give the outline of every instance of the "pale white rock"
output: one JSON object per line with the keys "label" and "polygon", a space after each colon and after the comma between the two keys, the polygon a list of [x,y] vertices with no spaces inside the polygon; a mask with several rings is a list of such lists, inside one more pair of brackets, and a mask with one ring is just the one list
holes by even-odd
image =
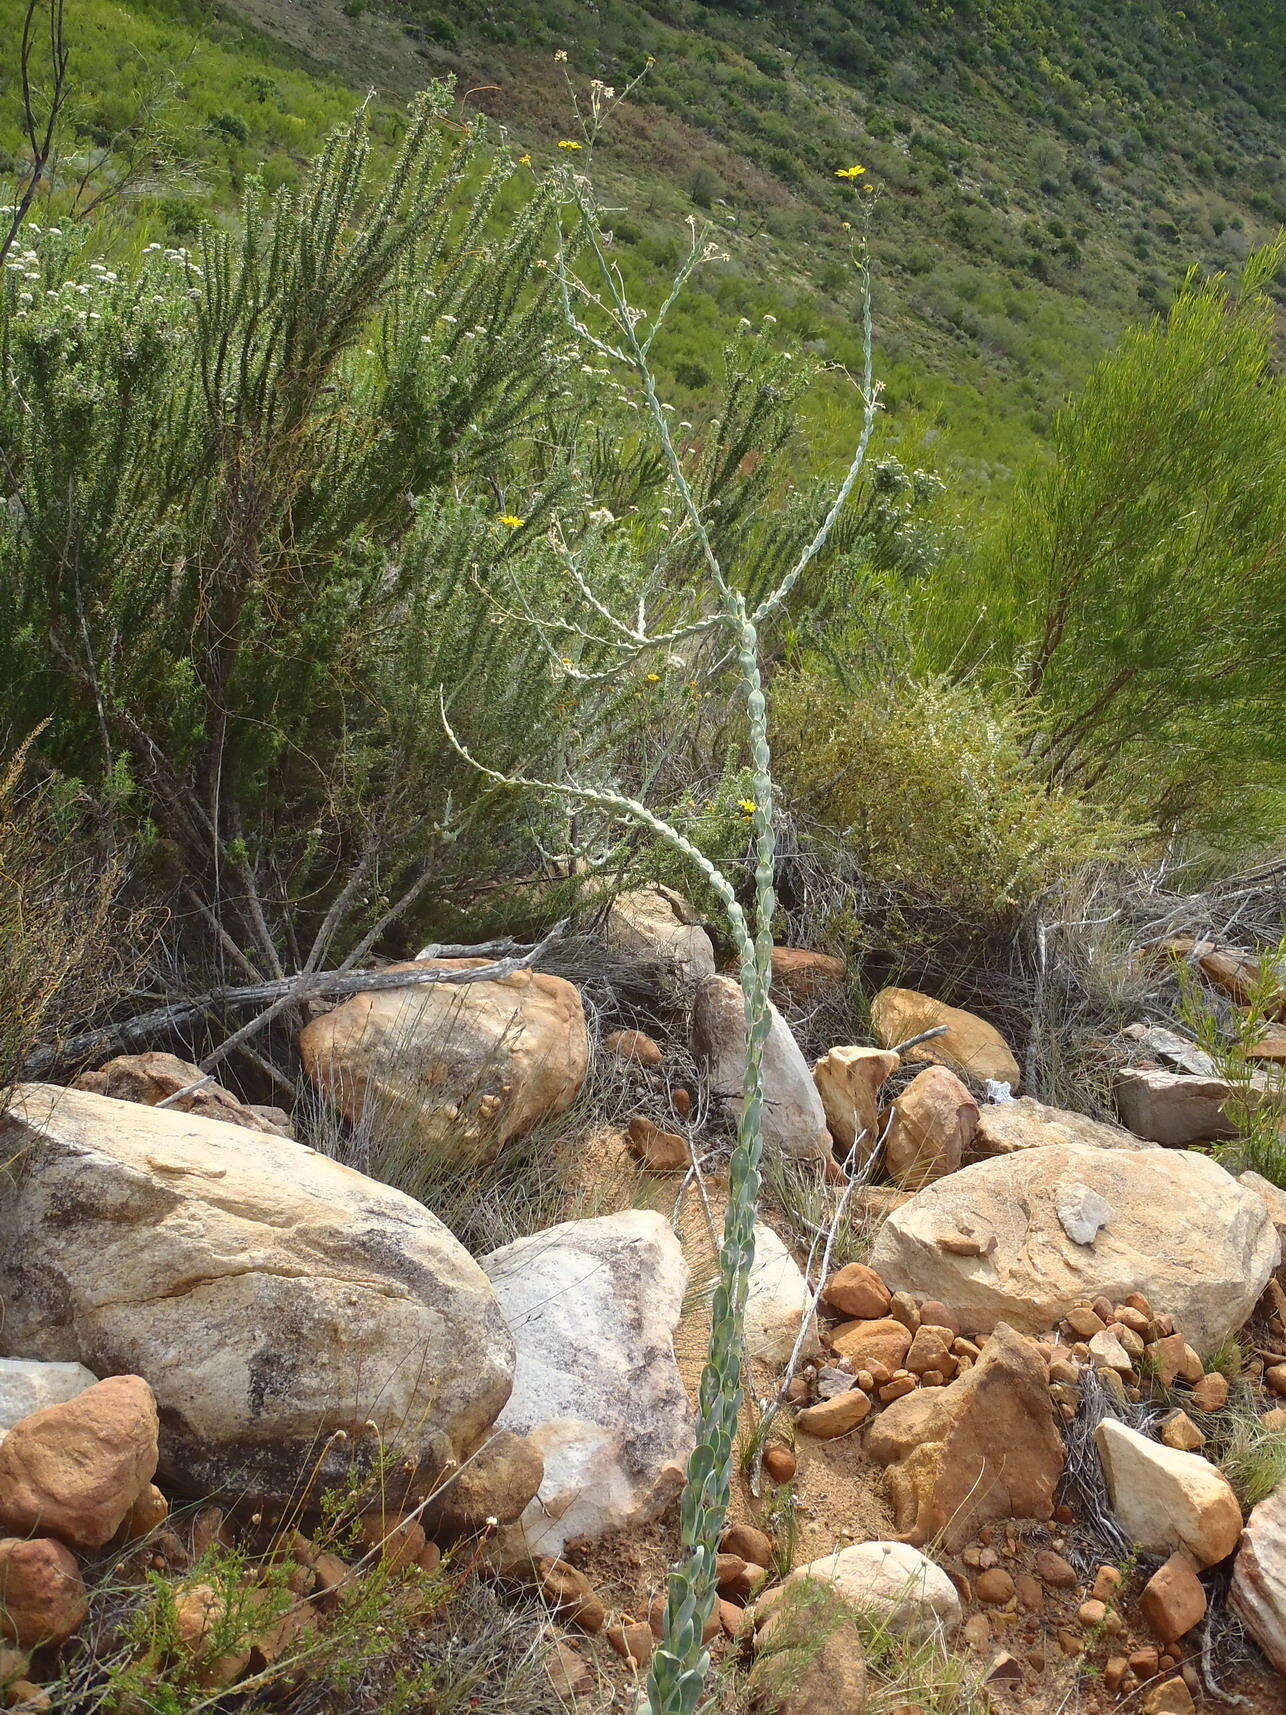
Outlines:
{"label": "pale white rock", "polygon": [[1095,1442],[1108,1486],[1110,1506],[1120,1526],[1143,1552],[1167,1555],[1183,1548],[1202,1569],[1225,1559],[1236,1547],[1242,1528],[1242,1515],[1233,1489],[1221,1472],[1200,1454],[1169,1447],[1114,1419],[1104,1418],[1095,1431]]}
{"label": "pale white rock", "polygon": [[1112,1370],[1122,1375],[1127,1375],[1133,1370],[1133,1363],[1117,1336],[1109,1329],[1103,1329],[1091,1338],[1088,1349],[1091,1357],[1098,1366]]}
{"label": "pale white rock", "polygon": [[1286,1676],[1286,1483],[1251,1510],[1234,1564],[1230,1593],[1231,1605],[1277,1671]]}
{"label": "pale white rock", "polygon": [[1137,1023],[1126,1028],[1122,1035],[1142,1050],[1144,1056],[1160,1061],[1171,1069],[1186,1074],[1214,1078],[1220,1075],[1218,1065],[1213,1056],[1189,1038],[1156,1024]]}
{"label": "pale white rock", "polygon": [[602,933],[609,944],[642,959],[665,966],[672,981],[689,988],[715,972],[716,966],[713,944],[693,907],[678,892],[660,885],[652,885],[617,895],[607,912]]}
{"label": "pale white rock", "polygon": [[[1126,1150],[1050,1145],[980,1162],[934,1182],[891,1213],[879,1233],[870,1262],[891,1289],[941,1301],[958,1313],[966,1332],[988,1332],[1001,1319],[1029,1334],[1048,1331],[1074,1306],[1102,1294],[1115,1303],[1141,1292],[1156,1312],[1171,1314],[1193,1347],[1207,1352],[1243,1326],[1277,1262],[1278,1238],[1264,1201],[1204,1154],[1160,1149]],[[1114,1214],[1089,1245],[1069,1239],[1056,1210],[1058,1189],[1077,1181],[1101,1196]]]}
{"label": "pale white rock", "polygon": [[1109,1124],[1072,1111],[1049,1107],[1029,1096],[1005,1101],[989,1101],[980,1105],[975,1132],[966,1155],[967,1162],[1052,1144],[1081,1144],[1092,1147],[1138,1149],[1148,1147],[1145,1141],[1123,1127]]}
{"label": "pale white rock", "polygon": [[692,1414],[675,1358],[672,1338],[682,1310],[689,1272],[677,1239],[665,1219],[651,1210],[629,1210],[618,1214],[564,1223],[501,1248],[482,1260],[515,1341],[517,1360],[512,1396],[498,1419],[499,1426],[529,1437],[544,1460],[543,1483],[520,1521],[531,1552],[559,1556],[569,1542],[586,1541],[657,1518],[682,1487],[685,1463],[692,1446]]}
{"label": "pale white rock", "polygon": [[1078,1182],[1068,1182],[1055,1188],[1055,1207],[1058,1218],[1067,1235],[1074,1243],[1085,1246],[1092,1245],[1103,1227],[1109,1224],[1112,1218],[1112,1209],[1105,1199],[1088,1186]]}
{"label": "pale white rock", "polygon": [[762,1221],[754,1227],[754,1256],[748,1281],[744,1334],[748,1356],[776,1368],[788,1362],[805,1317],[808,1324],[800,1356],[813,1359],[822,1353],[807,1280],[779,1236]]}
{"label": "pale white rock", "polygon": [[[851,1545],[791,1571],[781,1588],[808,1579],[830,1584],[843,1599],[878,1616],[888,1629],[920,1642],[947,1635],[961,1622],[962,1610],[959,1594],[947,1573],[919,1549],[898,1541],[870,1541]],[[769,1609],[776,1591],[767,1598]]]}
{"label": "pale white rock", "polygon": [[[300,1054],[311,1082],[351,1121],[401,1131],[413,1144],[483,1162],[540,1120],[563,1114],[580,1092],[588,1068],[589,1046],[583,1005],[577,987],[560,977],[524,969],[494,980],[424,984],[359,993],[309,1023],[299,1035]],[[467,973],[492,961],[474,958],[415,961],[389,971]]]}
{"label": "pale white rock", "polygon": [[0,1358],[0,1437],[30,1414],[49,1406],[66,1403],[97,1382],[98,1378],[81,1364],[74,1362],[52,1362],[30,1359]]}
{"label": "pale white rock", "polygon": [[[796,1159],[821,1161],[831,1158],[831,1141],[822,1100],[794,1034],[775,1006],[770,1006],[771,1022],[763,1058],[764,1098],[764,1144]],[[745,1003],[739,983],[729,976],[709,976],[697,987],[692,1014],[692,1050],[708,1071],[712,1092],[739,1113],[746,1058]]]}
{"label": "pale white rock", "polygon": [[0,1309],[9,1348],[51,1360],[81,1362],[97,1375],[135,1374],[150,1382],[161,1414],[161,1470],[184,1489],[277,1499],[298,1498],[302,1476],[339,1479],[383,1444],[411,1462],[410,1481],[470,1451],[510,1394],[513,1342],[484,1273],[442,1223],[414,1199],[290,1140],[199,1116],[46,1085],[19,1088],[0,1131],[0,1157],[15,1163],[0,1209]]}

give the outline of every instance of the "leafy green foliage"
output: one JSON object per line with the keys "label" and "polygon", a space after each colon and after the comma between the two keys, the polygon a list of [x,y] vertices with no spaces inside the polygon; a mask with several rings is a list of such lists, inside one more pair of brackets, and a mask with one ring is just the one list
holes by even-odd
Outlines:
{"label": "leafy green foliage", "polygon": [[1006,938],[1036,899],[1083,865],[1117,854],[1127,834],[1084,800],[1047,786],[1024,748],[1027,735],[1020,709],[975,683],[894,675],[878,677],[814,667],[779,675],[773,697],[775,748],[784,788],[798,808],[840,837],[862,879],[868,919],[856,932],[909,966],[951,949],[962,962]]}
{"label": "leafy green foliage", "polygon": [[[536,189],[499,235],[485,236],[508,170],[489,162],[479,137],[444,121],[445,91],[417,102],[398,158],[377,166],[362,118],[332,137],[299,193],[250,188],[237,233],[205,229],[195,252],[152,245],[129,269],[90,260],[92,232],[34,231],[0,287],[0,448],[13,492],[0,529],[7,723],[12,733],[49,721],[39,747],[50,766],[126,803],[146,859],[168,874],[235,960],[271,970],[324,928],[318,957],[355,915],[378,919],[430,864],[440,877],[466,854],[455,847],[482,793],[441,746],[437,686],[454,687],[457,724],[509,749],[553,732],[553,687],[519,629],[477,598],[507,562],[533,552],[535,522],[559,484],[562,364],[549,285],[533,269],[549,238],[550,197]],[[503,524],[505,486],[538,435],[542,451],[525,530]]]}
{"label": "leafy green foliage", "polygon": [[[157,236],[186,238],[203,209],[225,209],[251,174],[291,185],[346,103],[342,87],[410,93],[429,71],[453,73],[544,159],[573,126],[564,71],[624,79],[650,55],[654,62],[625,122],[597,151],[595,170],[629,212],[614,216],[618,260],[639,303],[662,291],[675,257],[675,228],[695,209],[715,220],[729,261],[681,306],[655,356],[690,415],[700,413],[710,358],[741,318],[776,314],[784,337],[851,368],[858,362],[847,232],[857,192],[834,171],[857,158],[883,195],[875,249],[887,409],[935,434],[939,459],[957,458],[1002,487],[1046,433],[1060,401],[1139,313],[1168,304],[1192,259],[1206,269],[1233,266],[1282,219],[1282,23],[1272,0],[1209,0],[1178,12],[1156,0],[1121,9],[1098,0],[1016,7],[912,7],[882,0],[799,6],[614,1],[588,12],[573,0],[462,0],[446,21],[432,0],[383,0],[325,40],[303,0],[280,0],[257,32],[236,15],[184,0],[78,0],[73,21],[74,140],[107,154],[110,172],[128,155],[144,90],[162,137],[130,192],[130,211]],[[848,441],[852,396],[838,370],[806,408],[821,453],[840,452]],[[10,67],[0,63],[0,159],[22,155]],[[392,108],[373,105],[370,122],[386,142],[395,134]],[[0,0],[0,29],[17,34],[18,0]]]}
{"label": "leafy green foliage", "polygon": [[998,530],[963,559],[946,565],[920,607],[918,622],[929,658],[1015,684],[1038,732],[1030,751],[1049,783],[1117,799],[1157,824],[1217,832],[1229,808],[1237,815],[1267,778],[1281,779],[1286,743],[1280,712],[1286,692],[1286,471],[1280,455],[1286,430],[1286,391],[1273,371],[1273,307],[1265,289],[1286,256],[1281,240],[1249,262],[1237,290],[1222,278],[1191,279],[1167,318],[1128,335],[1057,419],[1052,465],[1025,478]]}

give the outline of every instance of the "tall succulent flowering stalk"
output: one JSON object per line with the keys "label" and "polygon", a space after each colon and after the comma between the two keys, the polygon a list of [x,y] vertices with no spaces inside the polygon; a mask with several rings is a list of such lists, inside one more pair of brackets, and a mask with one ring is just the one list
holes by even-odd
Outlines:
{"label": "tall succulent flowering stalk", "polygon": [[[673,823],[612,786],[500,773],[470,755],[453,734],[444,700],[443,718],[450,741],[464,758],[497,783],[529,788],[645,829],[689,860],[719,898],[736,946],[747,1024],[746,1066],[707,1358],[700,1385],[697,1432],[681,1506],[683,1559],[671,1573],[663,1638],[654,1652],[644,1705],[647,1715],[689,1715],[697,1706],[710,1661],[701,1637],[715,1598],[716,1557],[728,1510],[743,1376],[743,1326],[764,1140],[763,1057],[769,1030],[775,854],[773,782],[760,651],[760,631],[781,610],[808,565],[822,551],[860,473],[874,426],[878,391],[873,381],[870,282],[864,251],[858,255],[864,346],[861,431],[852,461],[817,531],[770,593],[752,607],[714,546],[712,525],[674,443],[648,353],[690,274],[712,252],[709,232],[693,228],[691,246],[659,311],[647,321],[630,304],[585,176],[566,166],[561,171],[566,220],[558,273],[569,325],[585,350],[626,373],[644,405],[678,502],[687,543],[694,544],[707,577],[687,593],[689,618],[661,629],[649,624],[646,595],[628,617],[614,610],[608,589],[594,587],[584,544],[571,547],[555,526],[549,538],[584,614],[579,620],[537,611],[515,590],[522,611],[547,640],[552,669],[590,684],[631,672],[650,651],[668,654],[684,642],[711,641],[735,666],[753,776],[754,887],[749,908],[743,907],[730,880]],[[593,122],[616,93],[599,86],[591,96]],[[586,262],[588,280],[574,270],[572,255]]]}

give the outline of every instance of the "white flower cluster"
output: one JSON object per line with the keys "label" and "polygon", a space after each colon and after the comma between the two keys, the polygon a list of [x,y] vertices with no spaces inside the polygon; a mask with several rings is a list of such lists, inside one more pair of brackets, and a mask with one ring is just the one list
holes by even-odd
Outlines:
{"label": "white flower cluster", "polygon": [[[14,320],[28,320],[36,311],[65,325],[84,329],[100,320],[124,292],[134,292],[134,283],[100,260],[88,262],[82,278],[68,277],[46,285],[46,280],[57,271],[57,258],[41,253],[44,242],[62,237],[61,227],[44,228],[29,222],[23,235],[38,237],[38,243],[17,246],[4,266],[10,281],[18,287],[12,301]],[[138,301],[160,306],[172,300],[172,284],[183,283],[190,299],[202,296],[196,282],[204,278],[186,249],[151,243],[141,252],[157,289]],[[159,289],[172,282],[170,293]]]}

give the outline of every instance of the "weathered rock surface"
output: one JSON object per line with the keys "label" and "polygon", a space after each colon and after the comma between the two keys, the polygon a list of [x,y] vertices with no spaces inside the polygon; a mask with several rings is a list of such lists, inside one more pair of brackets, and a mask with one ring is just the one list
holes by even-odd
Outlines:
{"label": "weathered rock surface", "polygon": [[772,950],[771,965],[771,983],[775,999],[786,996],[806,1003],[843,980],[846,974],[846,967],[843,959],[820,952],[777,944]]}
{"label": "weathered rock surface", "polygon": [[[870,1262],[890,1288],[942,1301],[958,1314],[965,1332],[987,1331],[1002,1319],[1031,1334],[1049,1330],[1075,1305],[1103,1295],[1116,1304],[1140,1292],[1156,1312],[1170,1314],[1196,1348],[1208,1351],[1243,1325],[1275,1266],[1278,1240],[1265,1203],[1206,1156],[1181,1151],[1096,1149],[1070,1145],[1041,1147],[974,1164],[927,1187],[890,1215],[877,1238]],[[1084,1190],[1092,1191],[1111,1211],[1089,1243],[1077,1242],[1063,1223]]]}
{"label": "weathered rock surface", "polygon": [[0,1633],[23,1649],[64,1640],[82,1622],[88,1609],[87,1593],[74,1556],[59,1542],[42,1538],[0,1538]]}
{"label": "weathered rock surface", "polygon": [[97,1070],[81,1074],[72,1082],[75,1088],[119,1099],[154,1106],[163,1101],[175,1109],[281,1136],[294,1136],[288,1117],[280,1110],[244,1103],[217,1082],[208,1081],[198,1066],[165,1052],[151,1051],[115,1057]]}
{"label": "weathered rock surface", "polygon": [[[795,1159],[824,1161],[831,1158],[831,1143],[822,1101],[794,1034],[774,1006],[764,1056],[764,1132],[766,1147],[778,1149]],[[745,1068],[745,1005],[739,984],[728,976],[710,976],[696,990],[692,1019],[693,1050],[707,1068],[713,1093],[738,1111]]]}
{"label": "weathered rock surface", "polygon": [[1236,1128],[1225,1116],[1224,1110],[1233,1090],[1224,1079],[1156,1068],[1124,1068],[1115,1075],[1114,1090],[1117,1109],[1124,1124],[1139,1137],[1164,1146],[1177,1147],[1235,1136]]}
{"label": "weathered rock surface", "polygon": [[824,1300],[831,1309],[846,1317],[855,1318],[879,1318],[887,1315],[891,1296],[888,1289],[875,1271],[865,1264],[855,1262],[844,1265],[826,1282],[823,1294]]}
{"label": "weathered rock surface", "polygon": [[886,1050],[854,1045],[836,1046],[813,1065],[813,1078],[822,1101],[825,1118],[836,1148],[856,1167],[865,1163],[874,1152],[880,1136],[878,1090],[898,1067],[898,1056]]}
{"label": "weathered rock surface", "polygon": [[689,1273],[678,1242],[663,1216],[650,1211],[634,1210],[589,1220],[568,1222],[501,1248],[482,1260],[517,1345],[517,1364],[512,1395],[498,1425],[528,1437],[545,1463],[540,1489],[521,1517],[528,1544],[535,1553],[559,1555],[568,1542],[587,1540],[656,1518],[679,1491],[692,1441],[692,1414],[674,1357],[673,1333],[680,1316]]}
{"label": "weathered rock surface", "polygon": [[519,1519],[538,1492],[543,1476],[543,1461],[533,1442],[504,1428],[490,1430],[484,1441],[448,1479],[420,1516],[424,1528],[435,1535],[458,1536],[482,1530],[490,1519],[502,1527]]}
{"label": "weathered rock surface", "polygon": [[[876,1611],[890,1629],[918,1641],[950,1633],[962,1619],[962,1604],[954,1584],[946,1572],[914,1546],[898,1541],[869,1541],[849,1546],[792,1570],[780,1588],[787,1589],[810,1580],[830,1586],[844,1600],[860,1608]],[[776,1588],[760,1600],[756,1613],[772,1613],[779,1597]]]}
{"label": "weathered rock surface", "polygon": [[1245,1055],[1248,1060],[1265,1063],[1271,1066],[1277,1066],[1286,1061],[1286,1024],[1271,1024],[1266,1027],[1263,1035],[1245,1050]]}
{"label": "weathered rock surface", "polygon": [[[581,1090],[588,1064],[588,1038],[579,990],[563,978],[522,969],[500,979],[458,984],[433,984],[359,993],[307,1025],[298,1039],[304,1066],[312,1082],[352,1122],[373,1113],[381,1126],[401,1128],[415,1143],[485,1161],[540,1119],[564,1113]],[[478,969],[490,961],[473,958],[413,962],[390,970]]]}
{"label": "weathered rock surface", "polygon": [[971,1145],[978,1118],[978,1105],[960,1079],[944,1065],[930,1065],[919,1073],[893,1102],[885,1146],[885,1158],[890,1177],[904,1189],[914,1191],[959,1169],[966,1149]]}
{"label": "weathered rock surface", "polygon": [[139,1376],[113,1376],[88,1388],[69,1401],[45,1407],[11,1429],[0,1444],[0,1526],[13,1535],[49,1535],[83,1551],[102,1547],[110,1540],[150,1484],[158,1462],[158,1416],[151,1388]]}
{"label": "weathered rock surface", "polygon": [[1263,1199],[1278,1235],[1280,1258],[1286,1262],[1286,1192],[1256,1172],[1248,1170],[1238,1175],[1238,1183]]}
{"label": "weathered rock surface", "polygon": [[1218,1563],[1235,1549],[1243,1526],[1240,1508],[1228,1479],[1200,1454],[1170,1448],[1109,1417],[1095,1429],[1095,1442],[1107,1481],[1111,1508],[1122,1528],[1144,1552],[1168,1554],[1184,1549],[1200,1569]]}
{"label": "weathered rock surface", "polygon": [[46,1407],[67,1401],[95,1384],[98,1378],[80,1363],[57,1363],[31,1359],[0,1358],[0,1437],[21,1420]]}
{"label": "weathered rock surface", "polygon": [[[293,1142],[202,1118],[48,1086],[21,1087],[0,1134],[0,1153],[16,1162],[0,1213],[0,1303],[9,1347],[49,1359],[80,1361],[97,1373],[142,1375],[155,1392],[161,1418],[161,1469],[187,1487],[284,1498],[297,1494],[301,1471],[317,1466],[319,1477],[342,1475],[373,1421],[383,1440],[429,1471],[474,1446],[507,1399],[513,1372],[513,1342],[484,1273],[441,1223],[413,1199]],[[326,1439],[342,1427],[349,1441]]]}
{"label": "weathered rock surface", "polygon": [[1233,1571],[1230,1594],[1231,1604],[1278,1673],[1286,1674],[1286,1484],[1252,1509],[1243,1534]]}
{"label": "weathered rock surface", "polygon": [[901,1537],[917,1546],[938,1537],[952,1550],[970,1540],[982,1525],[997,1519],[1050,1517],[1064,1462],[1064,1448],[1055,1424],[1043,1355],[1035,1343],[1001,1323],[973,1367],[946,1388],[922,1389],[891,1402],[866,1434],[866,1451],[886,1469],[885,1481]]}
{"label": "weathered rock surface", "polygon": [[888,987],[876,995],[871,1006],[872,1029],[881,1046],[890,1049],[920,1032],[946,1024],[946,1033],[909,1050],[907,1057],[946,1065],[955,1072],[981,1083],[989,1079],[1016,1086],[1021,1069],[1008,1043],[998,1030],[971,1012],[949,1006],[919,991]]}
{"label": "weathered rock surface", "polygon": [[1091,1147],[1136,1149],[1147,1147],[1145,1141],[1124,1128],[1094,1120],[1071,1111],[1050,1107],[1029,1096],[1009,1101],[980,1104],[973,1140],[966,1152],[967,1162],[1012,1154],[1022,1150],[1056,1144],[1070,1144]]}
{"label": "weathered rock surface", "polygon": [[611,946],[666,967],[674,984],[689,987],[714,974],[716,967],[713,945],[693,907],[680,894],[664,886],[653,885],[618,895],[610,906],[604,924],[604,937]]}
{"label": "weathered rock surface", "polygon": [[911,1344],[912,1334],[905,1325],[891,1317],[860,1319],[841,1324],[832,1331],[829,1342],[841,1357],[851,1360],[855,1370],[866,1367],[873,1362],[881,1363],[891,1370],[901,1368]]}
{"label": "weathered rock surface", "polygon": [[1205,1591],[1186,1552],[1176,1551],[1149,1579],[1140,1596],[1140,1608],[1154,1635],[1164,1644],[1173,1643],[1191,1631],[1205,1616],[1208,1604]]}
{"label": "weathered rock surface", "polygon": [[807,1359],[819,1355],[821,1347],[807,1280],[779,1236],[762,1221],[754,1228],[754,1257],[748,1282],[744,1332],[747,1353],[751,1358],[777,1368],[788,1361],[805,1317],[809,1323],[800,1355]]}
{"label": "weathered rock surface", "polygon": [[1127,1027],[1121,1034],[1128,1058],[1132,1060],[1155,1060],[1171,1070],[1204,1077],[1219,1077],[1219,1067],[1213,1056],[1193,1040],[1167,1028],[1153,1023],[1137,1023]]}

